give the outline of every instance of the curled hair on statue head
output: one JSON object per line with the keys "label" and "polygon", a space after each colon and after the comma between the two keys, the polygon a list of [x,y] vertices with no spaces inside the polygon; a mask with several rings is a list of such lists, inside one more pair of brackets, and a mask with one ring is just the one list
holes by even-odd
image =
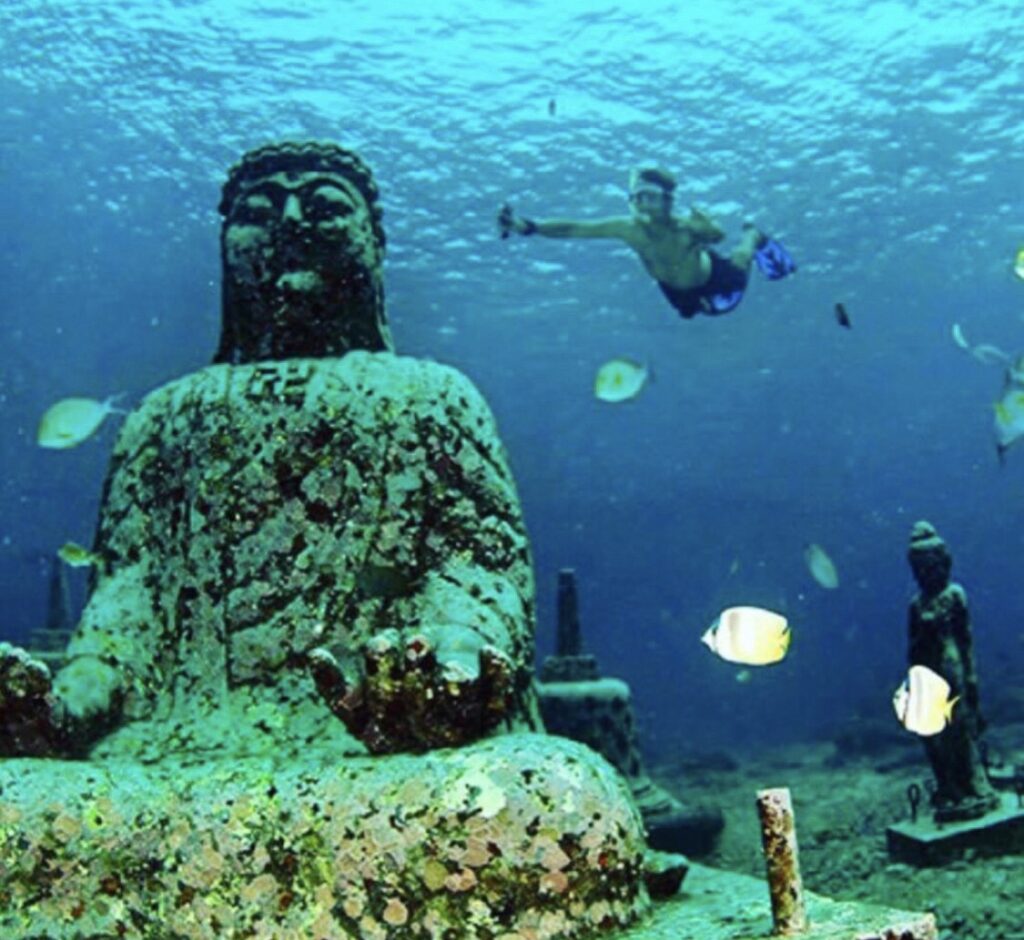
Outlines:
{"label": "curled hair on statue head", "polygon": [[218,211],[225,218],[246,184],[280,172],[302,173],[307,172],[323,172],[337,175],[349,181],[359,191],[369,207],[374,234],[382,250],[386,242],[382,221],[383,211],[379,204],[379,191],[370,169],[356,152],[331,142],[319,141],[284,141],[262,146],[249,151],[230,169],[223,187]]}

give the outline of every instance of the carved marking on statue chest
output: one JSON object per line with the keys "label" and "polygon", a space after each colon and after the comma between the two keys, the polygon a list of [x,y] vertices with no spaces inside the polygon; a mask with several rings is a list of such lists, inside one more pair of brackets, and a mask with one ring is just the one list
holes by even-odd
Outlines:
{"label": "carved marking on statue chest", "polygon": [[262,401],[272,399],[298,405],[304,401],[309,380],[313,372],[313,364],[304,360],[261,363],[254,366],[245,378],[245,382],[242,392],[249,399]]}

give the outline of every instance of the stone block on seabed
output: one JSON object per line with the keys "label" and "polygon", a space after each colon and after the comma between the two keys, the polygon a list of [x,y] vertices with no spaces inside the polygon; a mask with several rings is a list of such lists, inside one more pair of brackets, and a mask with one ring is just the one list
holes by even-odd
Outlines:
{"label": "stone block on seabed", "polygon": [[441,936],[568,938],[627,924],[649,906],[642,876],[644,846],[640,821],[619,777],[601,758],[574,742],[533,734],[511,734],[466,747],[413,755],[276,762],[271,758],[169,759],[154,765],[115,760],[81,762],[10,759],[0,763],[0,935],[7,940],[136,937],[157,940],[184,938],[311,938]]}

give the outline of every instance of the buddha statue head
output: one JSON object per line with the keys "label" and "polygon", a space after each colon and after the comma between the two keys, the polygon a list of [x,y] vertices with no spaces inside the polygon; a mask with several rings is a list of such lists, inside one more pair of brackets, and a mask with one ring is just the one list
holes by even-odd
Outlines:
{"label": "buddha statue head", "polygon": [[952,565],[952,556],[946,544],[931,524],[925,521],[919,521],[913,525],[908,553],[908,559],[915,579],[924,595],[935,595],[944,590],[949,583]]}
{"label": "buddha statue head", "polygon": [[306,357],[336,357],[354,349],[377,351],[393,349],[385,310],[382,274],[385,240],[378,190],[368,166],[352,151],[328,142],[283,142],[250,150],[229,172],[221,196],[222,328],[215,363],[238,363]]}

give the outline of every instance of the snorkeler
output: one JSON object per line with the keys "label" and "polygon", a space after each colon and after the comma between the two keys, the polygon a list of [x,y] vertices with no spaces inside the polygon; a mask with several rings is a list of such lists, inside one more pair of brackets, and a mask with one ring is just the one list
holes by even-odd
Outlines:
{"label": "snorkeler", "polygon": [[699,314],[720,315],[737,308],[745,293],[752,261],[769,280],[778,280],[797,270],[793,259],[782,245],[746,222],[741,240],[728,259],[708,247],[722,241],[726,234],[708,215],[693,207],[688,217],[674,216],[672,210],[676,181],[672,174],[661,168],[650,167],[632,170],[630,177],[630,215],[591,221],[550,220],[542,221],[517,216],[507,203],[499,211],[498,224],[502,239],[513,232],[525,236],[536,234],[551,238],[604,238],[621,240],[636,252],[648,273],[656,280],[665,296],[683,318],[691,318]]}

